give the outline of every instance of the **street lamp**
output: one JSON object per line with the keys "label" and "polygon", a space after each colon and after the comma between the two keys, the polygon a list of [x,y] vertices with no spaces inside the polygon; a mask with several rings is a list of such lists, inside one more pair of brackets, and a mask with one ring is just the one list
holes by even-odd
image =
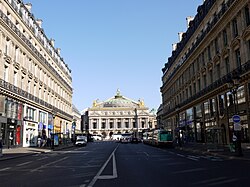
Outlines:
{"label": "street lamp", "polygon": [[[237,97],[237,93],[239,86],[240,82],[240,77],[234,77],[230,83],[230,90],[233,95],[234,113],[233,117],[234,127],[234,132],[237,138],[236,141],[236,148],[238,155],[239,156],[243,156],[241,144],[241,127],[239,123],[240,123],[240,116],[238,114],[238,108]],[[239,126],[239,128],[236,127]]]}
{"label": "street lamp", "polygon": [[56,113],[53,109],[51,113],[52,113],[53,123],[52,121],[52,126],[51,141],[51,149],[54,150],[54,142],[55,144],[54,140],[55,136],[54,138],[55,132],[54,133],[55,128],[54,125],[55,127],[55,119]]}

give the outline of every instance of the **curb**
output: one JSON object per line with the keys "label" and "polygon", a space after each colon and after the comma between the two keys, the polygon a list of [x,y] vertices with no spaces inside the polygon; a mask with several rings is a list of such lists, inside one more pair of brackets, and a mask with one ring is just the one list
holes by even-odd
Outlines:
{"label": "curb", "polygon": [[222,154],[218,152],[215,153],[215,152],[204,151],[195,149],[180,147],[175,147],[175,149],[188,152],[197,153],[204,155],[216,156],[221,157],[228,159],[242,160],[249,161],[250,161],[250,158],[246,158],[243,156],[232,155],[228,155]]}

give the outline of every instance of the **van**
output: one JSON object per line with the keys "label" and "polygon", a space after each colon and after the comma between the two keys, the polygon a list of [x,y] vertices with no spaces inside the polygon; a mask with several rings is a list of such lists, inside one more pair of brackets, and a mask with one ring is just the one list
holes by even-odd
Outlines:
{"label": "van", "polygon": [[75,141],[75,146],[86,146],[87,144],[87,136],[77,136],[76,143]]}

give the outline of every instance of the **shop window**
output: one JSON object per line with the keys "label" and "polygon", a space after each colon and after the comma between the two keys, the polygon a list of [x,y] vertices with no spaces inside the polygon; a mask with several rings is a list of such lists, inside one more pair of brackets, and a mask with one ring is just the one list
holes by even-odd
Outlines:
{"label": "shop window", "polygon": [[210,113],[209,106],[209,102],[205,102],[204,105],[204,111],[205,115]]}
{"label": "shop window", "polygon": [[225,104],[225,100],[224,95],[219,95],[218,98],[219,112],[220,116],[223,116],[224,114]]}
{"label": "shop window", "polygon": [[237,93],[237,103],[239,104],[247,102],[246,101],[244,89],[244,86],[242,86],[238,88]]}
{"label": "shop window", "polygon": [[227,106],[231,106],[235,103],[234,102],[233,96],[231,92],[228,92],[227,95]]}

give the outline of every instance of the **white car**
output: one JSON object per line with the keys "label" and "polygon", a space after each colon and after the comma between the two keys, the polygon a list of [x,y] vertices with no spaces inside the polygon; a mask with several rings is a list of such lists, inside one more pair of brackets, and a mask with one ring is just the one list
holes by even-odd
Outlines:
{"label": "white car", "polygon": [[96,141],[102,140],[102,136],[100,135],[92,135],[93,140]]}
{"label": "white car", "polygon": [[87,137],[85,136],[77,136],[77,138],[75,144],[77,146],[86,146],[87,144]]}

